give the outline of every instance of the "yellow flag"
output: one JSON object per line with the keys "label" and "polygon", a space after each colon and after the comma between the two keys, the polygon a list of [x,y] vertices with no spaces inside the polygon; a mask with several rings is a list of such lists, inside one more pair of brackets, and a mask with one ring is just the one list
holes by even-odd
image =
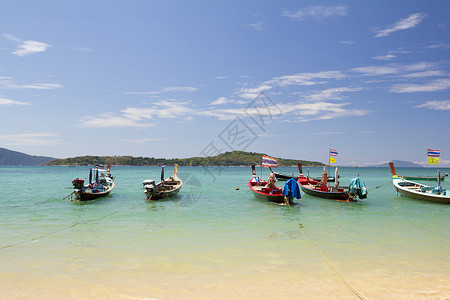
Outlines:
{"label": "yellow flag", "polygon": [[427,157],[427,164],[438,164],[439,162],[439,158],[437,157]]}
{"label": "yellow flag", "polygon": [[335,163],[336,162],[335,158],[331,157],[329,157],[329,163]]}

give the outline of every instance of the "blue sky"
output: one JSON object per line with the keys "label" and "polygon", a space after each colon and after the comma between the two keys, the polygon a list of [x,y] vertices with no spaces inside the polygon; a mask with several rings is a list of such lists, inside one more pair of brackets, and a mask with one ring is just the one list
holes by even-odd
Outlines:
{"label": "blue sky", "polygon": [[343,165],[370,165],[397,159],[425,164],[427,147],[441,151],[440,166],[450,166],[449,116],[450,110],[450,1],[377,1],[51,1],[1,1],[0,10],[0,147],[32,154],[62,158],[85,155],[124,155],[175,158],[212,155],[233,150],[260,152],[273,156],[327,162],[329,148],[338,149],[337,163]]}

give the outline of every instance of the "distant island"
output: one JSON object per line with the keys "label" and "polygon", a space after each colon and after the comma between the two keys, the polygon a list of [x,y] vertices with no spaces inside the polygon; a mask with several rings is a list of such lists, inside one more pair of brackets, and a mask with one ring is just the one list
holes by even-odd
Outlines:
{"label": "distant island", "polygon": [[[405,168],[409,167],[414,168],[425,168],[421,165],[417,164],[411,162],[398,160],[392,160],[392,163],[393,161],[395,167],[400,167]],[[389,163],[388,162],[382,164],[370,166],[371,167],[389,167]]]}
{"label": "distant island", "polygon": [[56,158],[51,157],[39,156],[35,156],[15,151],[10,150],[5,148],[0,148],[0,165],[41,165],[45,164],[50,161],[54,160]]}
{"label": "distant island", "polygon": [[[100,164],[106,164],[126,166],[151,166],[172,165],[177,164],[181,166],[241,166],[260,165],[262,160],[263,153],[259,153],[240,151],[233,151],[231,152],[226,152],[215,156],[183,158],[184,159],[175,158],[171,159],[148,157],[118,156],[84,156],[62,159],[55,159],[48,162],[44,165],[53,166],[72,166],[76,165],[81,166],[92,165],[95,161]],[[295,166],[300,162],[304,166],[315,167],[324,165],[323,163],[315,161],[311,161],[291,159],[276,158],[278,162],[279,166]]]}

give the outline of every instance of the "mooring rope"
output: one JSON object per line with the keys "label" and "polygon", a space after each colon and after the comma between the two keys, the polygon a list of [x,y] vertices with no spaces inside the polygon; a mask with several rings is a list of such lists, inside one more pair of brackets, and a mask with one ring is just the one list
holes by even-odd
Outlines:
{"label": "mooring rope", "polygon": [[147,203],[148,202],[145,202],[138,205],[133,206],[125,209],[115,211],[106,215],[100,217],[96,219],[91,219],[79,222],[76,222],[71,225],[39,236],[31,238],[31,239],[24,241],[22,241],[4,246],[0,247],[0,250],[17,246],[23,244],[35,241],[60,232],[64,231],[82,224],[87,224],[91,222],[94,222],[102,220],[108,217],[118,213],[133,209],[137,207],[141,206]]}
{"label": "mooring rope", "polygon": [[309,239],[314,245],[324,260],[334,271],[341,279],[348,288],[360,299],[362,299],[367,300],[368,298],[363,295],[360,291],[344,278],[344,277],[338,270],[330,261],[326,256],[322,250],[320,248],[318,244],[308,233],[305,229],[303,225],[298,217],[294,212],[291,207],[288,200],[287,202],[285,196],[285,202],[288,206],[290,210],[299,223],[299,227],[301,228],[303,232]]}
{"label": "mooring rope", "polygon": [[367,190],[369,191],[380,188],[381,187],[392,182],[392,180],[389,180],[389,181],[385,183],[370,189]]}

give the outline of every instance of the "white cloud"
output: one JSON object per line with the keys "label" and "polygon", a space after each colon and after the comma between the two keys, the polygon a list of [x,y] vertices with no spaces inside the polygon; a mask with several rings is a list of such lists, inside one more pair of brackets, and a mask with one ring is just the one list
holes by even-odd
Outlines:
{"label": "white cloud", "polygon": [[438,48],[445,49],[450,49],[450,45],[443,42],[441,42],[441,43],[428,46],[425,48],[434,49],[440,49]]}
{"label": "white cloud", "polygon": [[116,116],[112,113],[105,113],[99,115],[91,116],[87,116],[80,120],[79,127],[100,128],[111,128],[126,127],[145,128],[155,126],[151,123],[142,123],[132,119],[121,116]]}
{"label": "white cloud", "polygon": [[334,88],[328,89],[308,95],[304,98],[312,101],[335,100],[340,100],[344,98],[341,94],[345,92],[355,92],[360,91],[363,89],[361,88],[356,88],[343,87],[339,88]]}
{"label": "white cloud", "polygon": [[175,92],[194,92],[198,90],[198,88],[194,87],[183,86],[183,87],[178,86],[174,86],[172,87],[166,87],[158,91],[140,92],[126,92],[123,94],[142,95],[156,95],[164,93]]}
{"label": "white cloud", "polygon": [[263,31],[264,27],[263,29],[263,22],[260,21],[260,22],[255,23],[251,24],[247,24],[247,26],[253,30],[258,31]]}
{"label": "white cloud", "polygon": [[47,44],[42,42],[31,40],[27,41],[24,41],[19,43],[18,47],[15,51],[11,52],[17,56],[23,56],[41,52],[44,52],[51,46]]}
{"label": "white cloud", "polygon": [[240,97],[248,99],[254,99],[259,96],[261,92],[267,91],[273,88],[272,87],[272,86],[265,84],[263,84],[259,86],[254,88],[243,88],[238,91]]}
{"label": "white cloud", "polygon": [[450,89],[450,79],[436,79],[436,80],[429,82],[425,84],[397,84],[393,86],[390,90],[390,92],[396,93],[400,93],[423,92],[432,92],[445,90]]}
{"label": "white cloud", "polygon": [[49,146],[56,145],[61,143],[58,135],[53,133],[47,133],[31,133],[11,135],[0,135],[0,140],[9,145],[20,145]]}
{"label": "white cloud", "polygon": [[301,21],[310,18],[320,21],[321,20],[332,17],[347,16],[347,8],[344,6],[310,6],[303,9],[300,9],[294,12],[287,11],[283,11],[282,15],[296,21]]}
{"label": "white cloud", "polygon": [[432,101],[428,101],[420,105],[416,106],[416,108],[425,108],[435,110],[450,110],[450,100],[443,100],[437,101],[439,100],[436,100]]}
{"label": "white cloud", "polygon": [[0,106],[14,106],[16,105],[21,106],[26,105],[30,105],[29,103],[16,101],[13,100],[0,97]]}
{"label": "white cloud", "polygon": [[86,47],[76,47],[75,49],[80,51],[87,52],[94,52],[94,50]]}
{"label": "white cloud", "polygon": [[0,89],[30,89],[45,90],[49,90],[53,89],[62,88],[62,85],[57,83],[35,83],[29,84],[19,83],[13,80],[13,78],[9,77],[0,77]]}
{"label": "white cloud", "polygon": [[410,29],[415,27],[422,22],[422,21],[426,16],[426,14],[422,13],[415,13],[417,14],[412,14],[405,18],[400,20],[394,24],[390,25],[383,29],[378,28],[374,30],[377,34],[376,33],[375,37],[383,37],[387,36],[396,31]]}
{"label": "white cloud", "polygon": [[314,134],[321,135],[333,135],[338,134],[342,134],[345,132],[333,131],[328,131],[324,132],[318,132]]}
{"label": "white cloud", "polygon": [[221,97],[217,98],[214,102],[213,100],[210,104],[213,105],[219,105],[228,103],[228,99],[225,97]]}
{"label": "white cloud", "polygon": [[338,71],[323,71],[325,72],[309,73],[299,73],[291,75],[287,75],[273,78],[273,79],[266,82],[265,84],[272,85],[276,85],[282,87],[293,85],[305,85],[305,86],[318,84],[321,83],[325,83],[322,81],[316,81],[316,79],[341,79],[346,77],[344,74]]}
{"label": "white cloud", "polygon": [[338,42],[341,44],[348,45],[353,45],[357,43],[355,41],[345,40],[343,41]]}
{"label": "white cloud", "polygon": [[4,33],[3,36],[8,39],[17,43],[20,43],[21,41],[20,39],[10,34],[8,34]]}
{"label": "white cloud", "polygon": [[432,70],[428,71],[416,72],[403,75],[400,77],[411,78],[419,78],[432,77],[443,76],[447,75],[442,71],[438,70]]}
{"label": "white cloud", "polygon": [[320,101],[322,102],[304,103],[296,103],[283,104],[279,105],[281,110],[285,113],[291,113],[297,117],[297,121],[305,122],[314,120],[318,120],[331,119],[343,117],[362,116],[366,115],[370,113],[370,111],[361,109],[350,109],[346,107],[352,103],[332,103],[326,102]]}
{"label": "white cloud", "polygon": [[168,139],[166,138],[143,138],[141,139],[134,139],[130,140],[126,139],[122,139],[121,141],[126,142],[140,144],[151,142],[158,142],[165,141]]}
{"label": "white cloud", "polygon": [[[421,72],[438,71],[436,70],[439,66],[439,64],[432,63],[426,62],[421,62],[413,64],[408,65],[396,64],[392,64],[385,66],[368,66],[364,67],[354,68],[351,70],[360,73],[364,76],[371,76],[392,75],[396,75],[404,77],[409,76],[413,77],[417,76]],[[430,73],[421,73],[424,75],[429,76]],[[417,75],[410,75],[414,73]]]}
{"label": "white cloud", "polygon": [[98,115],[89,116],[80,120],[80,127],[110,128],[113,127],[125,127],[146,128],[155,126],[155,123],[148,123],[147,121],[155,117],[162,118],[168,118],[172,119],[179,118],[186,118],[186,120],[190,120],[194,115],[200,115],[199,111],[191,108],[191,102],[189,101],[181,102],[183,101],[165,100],[153,104],[153,106],[148,108],[142,107],[129,107],[121,111],[121,115],[120,116],[110,112]]}
{"label": "white cloud", "polygon": [[374,59],[379,60],[389,61],[392,60],[397,57],[397,54],[404,54],[411,53],[411,51],[399,50],[391,50],[393,51],[388,51],[388,53],[383,55],[379,55],[372,58]]}

